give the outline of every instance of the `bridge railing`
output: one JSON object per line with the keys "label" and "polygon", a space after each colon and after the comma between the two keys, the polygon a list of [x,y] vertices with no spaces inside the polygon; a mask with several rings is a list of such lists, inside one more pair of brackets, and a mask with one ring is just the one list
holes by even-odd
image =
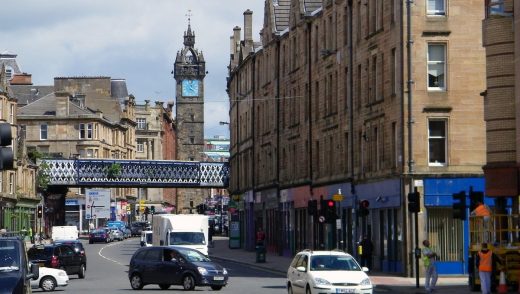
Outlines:
{"label": "bridge railing", "polygon": [[42,159],[40,165],[45,167],[44,171],[49,177],[49,185],[53,186],[112,187],[227,187],[229,182],[229,164],[225,162],[170,161],[166,160],[128,160],[106,159]]}

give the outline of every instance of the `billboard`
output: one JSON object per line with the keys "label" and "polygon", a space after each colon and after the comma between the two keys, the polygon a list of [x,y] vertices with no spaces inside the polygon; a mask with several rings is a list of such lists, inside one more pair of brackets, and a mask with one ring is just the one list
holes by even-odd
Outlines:
{"label": "billboard", "polygon": [[110,203],[111,197],[111,189],[86,189],[85,195],[86,199],[86,209],[85,213],[86,215],[86,219],[95,219],[104,218],[109,219],[111,211]]}

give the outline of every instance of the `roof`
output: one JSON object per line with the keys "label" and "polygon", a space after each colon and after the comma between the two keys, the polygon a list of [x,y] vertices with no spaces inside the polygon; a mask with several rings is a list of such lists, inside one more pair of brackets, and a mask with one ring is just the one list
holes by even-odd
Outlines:
{"label": "roof", "polygon": [[53,92],[55,87],[51,86],[45,86],[23,85],[9,85],[14,99],[15,97],[18,101],[18,106],[26,105],[35,101]]}
{"label": "roof", "polygon": [[306,14],[310,14],[315,11],[321,8],[322,6],[322,0],[304,0],[304,6],[305,12]]}
{"label": "roof", "polygon": [[[22,116],[26,115],[27,116],[56,116],[56,98],[55,93],[51,93],[29,104],[22,107],[18,108],[17,115]],[[97,115],[87,109],[84,109],[73,103],[69,101],[69,116],[74,116],[87,115],[95,117],[99,117]]]}
{"label": "roof", "polygon": [[273,3],[274,9],[275,21],[274,19],[276,30],[278,31],[282,31],[289,27],[289,22],[290,8],[291,0],[278,0],[278,4]]}

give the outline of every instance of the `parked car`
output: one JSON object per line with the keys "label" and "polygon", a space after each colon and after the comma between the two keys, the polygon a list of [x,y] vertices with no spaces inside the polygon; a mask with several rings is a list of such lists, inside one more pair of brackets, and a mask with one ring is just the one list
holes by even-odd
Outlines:
{"label": "parked car", "polygon": [[76,252],[86,256],[86,255],[83,244],[82,243],[80,240],[58,240],[53,243],[55,244],[63,244],[71,246],[74,250]]}
{"label": "parked car", "polygon": [[29,262],[27,257],[25,243],[21,237],[16,237],[0,237],[0,291],[3,293],[14,293],[18,294],[26,293],[27,289],[30,289],[30,279],[38,279],[39,273],[39,266]]}
{"label": "parked car", "polygon": [[74,248],[68,245],[60,244],[52,244],[50,245],[35,245],[28,250],[28,257],[31,262],[39,264],[40,266],[44,266],[54,268],[64,269],[68,275],[72,275],[77,274],[79,278],[84,279],[87,265],[86,256],[81,254],[80,252],[75,252]]}
{"label": "parked car", "polygon": [[44,291],[54,291],[56,287],[64,287],[68,285],[69,278],[67,274],[64,270],[51,268],[47,267],[39,267],[39,278],[35,280],[31,280],[31,288],[34,289],[40,288]]}
{"label": "parked car", "polygon": [[153,238],[153,232],[149,230],[147,230],[141,232],[141,236],[140,243],[141,247],[147,247],[152,246]]}
{"label": "parked car", "polygon": [[104,229],[95,229],[97,230],[92,230],[89,235],[89,244],[92,244],[96,242],[102,242],[107,243],[111,242],[111,237],[110,232]]}
{"label": "parked car", "polygon": [[140,236],[142,231],[145,230],[150,230],[151,226],[150,227],[150,223],[146,222],[133,222],[131,225],[130,230],[131,228],[131,234],[134,236]]}
{"label": "parked car", "polygon": [[340,251],[318,251],[304,250],[296,255],[292,261],[287,272],[287,287],[288,293],[304,293],[308,294],[319,293],[355,293],[372,294],[373,288],[370,278],[367,276],[368,268],[360,266],[354,258],[350,254]]}
{"label": "parked car", "polygon": [[109,227],[108,229],[110,230],[110,234],[112,234],[112,240],[116,241],[114,240],[120,241],[124,240],[124,233],[120,230],[117,228]]}
{"label": "parked car", "polygon": [[125,239],[132,237],[132,234],[130,229],[128,226],[123,228],[122,229],[124,236]]}
{"label": "parked car", "polygon": [[131,259],[128,274],[131,286],[134,290],[138,290],[149,284],[157,284],[163,290],[167,289],[172,285],[182,285],[184,290],[192,290],[197,286],[209,286],[214,290],[218,290],[227,285],[228,279],[228,271],[220,265],[211,261],[208,257],[196,250],[192,249],[174,246],[153,246],[151,247],[142,247],[135,252]]}

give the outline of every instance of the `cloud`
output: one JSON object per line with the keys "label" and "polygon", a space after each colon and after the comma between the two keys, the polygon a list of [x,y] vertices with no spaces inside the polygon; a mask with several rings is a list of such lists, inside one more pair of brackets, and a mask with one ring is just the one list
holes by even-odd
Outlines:
{"label": "cloud", "polygon": [[204,53],[208,74],[205,79],[205,98],[207,102],[205,120],[206,136],[227,133],[227,126],[219,126],[218,121],[228,121],[228,106],[226,88],[227,66],[229,62],[229,39],[235,26],[243,27],[243,12],[247,9],[253,10],[253,29],[255,41],[259,40],[258,33],[263,22],[264,0],[107,0],[53,0],[49,1],[33,0],[19,0],[2,2],[2,11],[9,11],[0,17],[0,38],[4,46],[0,51],[8,50],[18,55],[17,60],[23,71],[31,73],[35,84],[52,84],[54,76],[107,76],[126,79],[129,90],[140,102],[146,99],[167,101],[175,99],[175,84],[171,72],[177,51],[183,48],[183,34],[187,27],[187,13],[191,9],[191,26],[196,35],[195,47]]}

